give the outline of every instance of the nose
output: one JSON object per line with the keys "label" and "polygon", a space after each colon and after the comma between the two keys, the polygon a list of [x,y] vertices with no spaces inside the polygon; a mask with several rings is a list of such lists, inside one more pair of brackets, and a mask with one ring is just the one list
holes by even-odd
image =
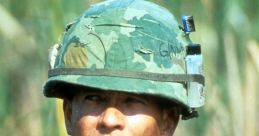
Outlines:
{"label": "nose", "polygon": [[105,109],[100,116],[99,120],[98,125],[103,132],[106,133],[110,132],[114,130],[121,130],[125,127],[124,116],[123,112],[121,112],[118,108],[114,107],[109,107]]}

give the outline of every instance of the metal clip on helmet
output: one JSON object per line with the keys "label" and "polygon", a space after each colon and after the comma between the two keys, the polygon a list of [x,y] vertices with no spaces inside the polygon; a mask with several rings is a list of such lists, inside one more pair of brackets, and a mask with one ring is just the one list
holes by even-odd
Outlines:
{"label": "metal clip on helmet", "polygon": [[179,25],[173,15],[166,9],[150,2],[142,0],[110,0],[92,6],[71,25],[65,31],[62,42],[51,51],[50,60],[53,66],[49,71],[49,77],[44,86],[44,94],[48,97],[57,97],[62,98],[62,91],[57,89],[56,85],[60,83],[72,84],[100,89],[106,91],[110,90],[130,93],[151,95],[162,98],[166,101],[171,101],[179,104],[184,107],[182,112],[183,118],[189,118],[195,116],[196,112],[192,110],[198,106],[192,107],[188,101],[188,94],[187,83],[195,82],[204,85],[204,78],[202,74],[188,74],[186,67],[186,46],[191,44],[188,34],[184,33],[179,27]]}

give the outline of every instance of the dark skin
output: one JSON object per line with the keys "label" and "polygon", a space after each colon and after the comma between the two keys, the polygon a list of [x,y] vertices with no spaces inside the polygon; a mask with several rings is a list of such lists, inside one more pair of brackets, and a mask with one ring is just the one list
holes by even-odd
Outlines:
{"label": "dark skin", "polygon": [[79,91],[73,95],[73,98],[64,98],[63,108],[64,112],[67,131],[69,135],[76,136],[172,136],[175,130],[179,120],[179,108],[170,106],[172,108],[161,108],[161,105],[157,103],[156,99],[147,96],[125,93],[109,91],[104,91],[93,89],[89,90]]}

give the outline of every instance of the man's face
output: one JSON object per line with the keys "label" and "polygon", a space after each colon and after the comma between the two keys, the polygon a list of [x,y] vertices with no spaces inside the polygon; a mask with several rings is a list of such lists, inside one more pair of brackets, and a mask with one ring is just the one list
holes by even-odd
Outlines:
{"label": "man's face", "polygon": [[72,100],[64,99],[64,108],[65,118],[67,130],[70,135],[77,136],[144,136],[171,136],[173,133],[178,123],[179,115],[164,109],[159,108],[153,99],[146,97],[131,94],[114,92],[108,92],[92,90],[88,90],[86,91],[81,91],[74,96]]}

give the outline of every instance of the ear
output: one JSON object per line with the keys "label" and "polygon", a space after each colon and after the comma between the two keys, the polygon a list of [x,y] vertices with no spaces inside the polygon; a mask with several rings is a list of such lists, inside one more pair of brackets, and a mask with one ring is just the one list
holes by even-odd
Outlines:
{"label": "ear", "polygon": [[67,131],[67,132],[70,136],[72,133],[72,104],[71,100],[65,99],[64,99],[63,103],[63,107],[65,122],[66,127]]}
{"label": "ear", "polygon": [[164,136],[172,136],[174,133],[179,121],[180,115],[180,109],[177,107],[173,107],[175,108],[165,109],[163,111],[162,119],[163,123],[162,121],[161,135]]}

